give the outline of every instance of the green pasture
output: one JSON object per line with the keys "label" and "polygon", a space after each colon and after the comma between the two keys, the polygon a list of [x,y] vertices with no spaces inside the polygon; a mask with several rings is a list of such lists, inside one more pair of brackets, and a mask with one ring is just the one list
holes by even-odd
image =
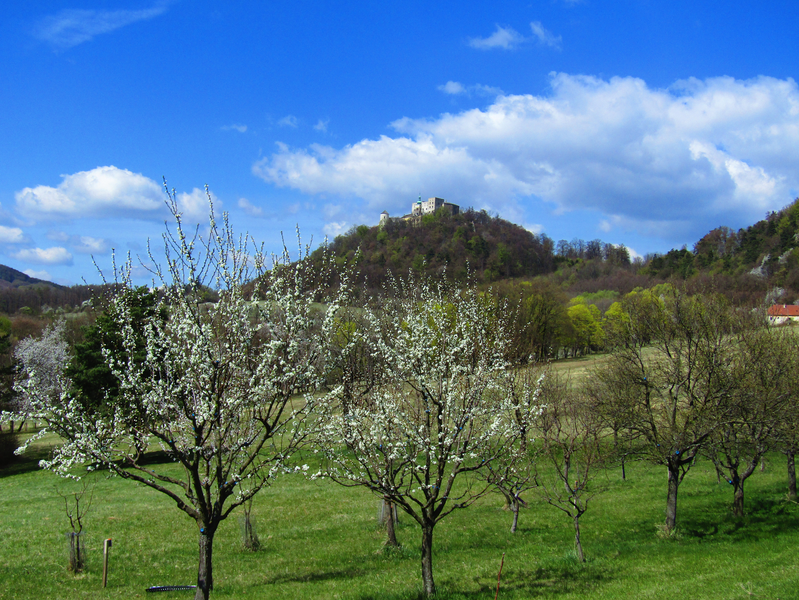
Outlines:
{"label": "green pasture", "polygon": [[[666,472],[641,462],[629,465],[627,482],[614,469],[599,480],[608,490],[594,499],[581,524],[588,563],[579,565],[572,550],[573,528],[568,517],[528,495],[530,507],[522,511],[518,533],[509,533],[511,516],[498,495],[489,495],[472,507],[455,513],[437,526],[434,543],[434,571],[441,599],[494,599],[501,556],[506,553],[499,598],[604,599],[799,599],[799,506],[786,500],[783,456],[772,455],[764,472],[757,472],[747,483],[747,517],[735,520],[730,513],[731,490],[727,482],[718,483],[712,465],[700,462],[688,475],[680,489],[678,536],[667,540],[657,535],[664,515]],[[37,469],[36,460],[47,452],[44,444],[24,460],[0,472],[0,599],[120,598],[192,598],[192,592],[145,594],[148,586],[194,584],[196,579],[197,543],[196,526],[165,497],[143,486],[95,473],[94,503],[84,522],[88,553],[88,572],[76,576],[68,572],[65,533],[69,528],[58,492],[77,491],[81,486]],[[328,481],[310,481],[299,475],[285,476],[257,497],[253,511],[263,549],[256,553],[243,550],[237,514],[223,523],[214,546],[215,598],[396,600],[421,598],[419,528],[403,515],[397,533],[403,548],[393,552],[382,551],[383,533],[376,527],[377,499],[360,488],[344,488]],[[102,539],[113,538],[108,588],[102,589]]]}

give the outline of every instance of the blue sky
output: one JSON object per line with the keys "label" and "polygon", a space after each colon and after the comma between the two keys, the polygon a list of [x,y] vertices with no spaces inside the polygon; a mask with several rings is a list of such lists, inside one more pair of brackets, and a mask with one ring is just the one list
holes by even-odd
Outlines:
{"label": "blue sky", "polygon": [[797,82],[799,3],[794,1],[748,2],[549,0],[538,2],[323,2],[319,1],[253,2],[169,1],[12,3],[0,20],[0,263],[64,284],[99,281],[91,256],[103,270],[111,265],[111,252],[143,254],[148,238],[157,246],[165,221],[163,177],[175,188],[186,218],[202,224],[207,213],[204,186],[208,183],[218,208],[229,212],[235,227],[278,251],[281,231],[291,237],[296,226],[315,244],[361,223],[376,224],[381,210],[401,216],[420,194],[486,210],[557,240],[577,237],[625,244],[639,255],[692,244],[714,226],[744,227],[799,196],[799,89]]}

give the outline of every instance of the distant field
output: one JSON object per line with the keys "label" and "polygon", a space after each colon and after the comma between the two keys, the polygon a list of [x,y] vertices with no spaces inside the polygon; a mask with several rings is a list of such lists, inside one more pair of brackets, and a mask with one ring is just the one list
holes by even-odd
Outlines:
{"label": "distant field", "polygon": [[[580,565],[574,558],[572,522],[557,510],[534,500],[521,514],[518,533],[509,534],[511,516],[498,495],[489,495],[470,508],[452,514],[435,531],[434,568],[441,599],[493,599],[500,559],[506,553],[499,598],[576,600],[659,599],[799,599],[799,505],[786,501],[784,457],[772,455],[763,474],[758,471],[747,483],[747,517],[734,519],[728,508],[733,493],[727,482],[718,483],[712,464],[700,462],[688,475],[680,489],[678,537],[664,540],[655,535],[664,517],[666,471],[640,462],[627,466],[628,480],[622,482],[619,470],[610,470],[602,481],[609,489],[593,501],[581,524],[588,564]],[[0,475],[0,599],[144,598],[147,586],[196,583],[197,539],[195,525],[162,495],[129,482],[97,476],[94,503],[85,521],[89,553],[88,572],[76,577],[67,572],[65,532],[69,528],[58,492],[80,487],[37,469],[35,454]],[[257,497],[253,512],[264,549],[256,554],[243,550],[237,516],[223,522],[214,546],[215,587],[211,598],[396,600],[421,598],[419,528],[403,515],[397,532],[404,549],[391,555],[381,552],[383,533],[376,526],[377,499],[364,490],[344,488],[327,481],[311,482],[299,476],[286,476]],[[113,538],[108,589],[101,588],[103,538]],[[593,361],[582,359],[554,364],[556,369],[570,371],[574,377],[584,377]],[[191,592],[162,593],[153,598],[191,598]],[[46,440],[39,455],[46,454]]]}

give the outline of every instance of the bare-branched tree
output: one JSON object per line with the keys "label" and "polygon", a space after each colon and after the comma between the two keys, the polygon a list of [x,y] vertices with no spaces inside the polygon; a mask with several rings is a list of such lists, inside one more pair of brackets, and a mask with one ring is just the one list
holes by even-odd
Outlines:
{"label": "bare-branched tree", "polygon": [[588,396],[578,389],[572,389],[570,382],[561,380],[556,376],[551,376],[544,387],[546,403],[540,418],[539,434],[541,449],[536,478],[539,485],[537,492],[546,502],[562,511],[572,519],[575,533],[575,551],[580,562],[586,562],[581,540],[580,519],[588,509],[589,501],[607,488],[596,481],[597,476],[602,470],[608,457],[603,439],[608,432]]}
{"label": "bare-branched tree", "polygon": [[744,516],[744,484],[779,438],[778,431],[788,429],[783,423],[786,418],[790,419],[790,404],[795,400],[794,383],[794,372],[797,367],[797,345],[794,332],[786,329],[765,328],[765,317],[760,314],[760,319],[745,326],[737,336],[728,341],[733,347],[732,378],[735,383],[728,416],[711,437],[708,450],[715,465],[723,470],[725,478],[733,487],[732,511],[735,516]]}
{"label": "bare-branched tree", "polygon": [[736,383],[730,367],[733,360],[729,337],[736,329],[729,304],[721,296],[709,295],[690,296],[670,287],[660,296],[641,294],[626,298],[622,303],[626,316],[619,324],[624,328],[620,339],[616,338],[610,360],[596,371],[592,395],[598,397],[598,404],[620,428],[627,431],[626,437],[639,443],[641,455],[653,463],[666,467],[668,478],[665,531],[672,532],[677,524],[677,495],[680,484],[711,437],[729,418],[733,393]]}

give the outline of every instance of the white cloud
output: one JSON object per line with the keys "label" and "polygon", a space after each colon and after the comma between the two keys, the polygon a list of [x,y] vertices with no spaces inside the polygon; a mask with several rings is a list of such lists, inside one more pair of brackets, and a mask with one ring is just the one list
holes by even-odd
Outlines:
{"label": "white cloud", "polygon": [[479,95],[490,96],[494,96],[505,95],[502,89],[494,86],[490,86],[479,84],[473,85],[475,86],[470,86],[470,90]]}
{"label": "white cloud", "polygon": [[34,33],[35,37],[59,49],[66,49],[91,40],[98,35],[111,32],[115,30],[138,21],[147,20],[163,14],[168,8],[168,2],[157,2],[152,8],[137,10],[108,10],[66,9],[45,18],[36,26]]}
{"label": "white cloud", "polygon": [[10,244],[23,243],[27,239],[22,230],[19,228],[0,225],[0,244]]}
{"label": "white cloud", "polygon": [[562,36],[556,36],[551,32],[544,28],[540,21],[534,21],[529,24],[533,34],[541,44],[557,49],[561,49]]}
{"label": "white cloud", "polygon": [[465,95],[471,97],[473,94],[483,96],[498,96],[504,93],[500,88],[479,84],[471,85],[467,87],[458,82],[452,81],[446,83],[437,87],[438,90],[450,95]]}
{"label": "white cloud", "polygon": [[232,125],[223,126],[221,129],[224,131],[236,131],[240,133],[246,133],[248,128],[247,125],[241,124],[230,124]]}
{"label": "white cloud", "polygon": [[526,40],[525,38],[511,27],[503,27],[496,25],[495,31],[489,36],[485,38],[470,38],[468,44],[474,48],[484,50],[499,48],[507,50],[513,49]]}
{"label": "white cloud", "polygon": [[298,118],[292,115],[288,115],[278,120],[277,125],[284,127],[298,128]]}
{"label": "white cloud", "polygon": [[319,119],[316,125],[314,125],[314,129],[323,133],[327,132],[328,125],[329,123],[329,119]]}
{"label": "white cloud", "polygon": [[440,85],[437,89],[447,94],[454,95],[466,94],[466,89],[461,83],[453,81],[448,81],[446,84]]}
{"label": "white cloud", "polygon": [[[191,222],[200,223],[208,223],[211,210],[211,202],[213,206],[215,216],[218,210],[223,204],[212,191],[207,193],[204,189],[194,188],[189,194],[185,192],[177,194],[177,200],[178,208],[183,218]],[[210,203],[208,194],[209,194],[210,192]]]}
{"label": "white cloud", "polygon": [[592,209],[611,226],[664,237],[700,227],[697,219],[727,217],[746,222],[787,204],[799,190],[799,89],[795,81],[764,77],[743,81],[726,78],[680,81],[669,89],[650,89],[643,80],[629,77],[612,79],[552,74],[550,96],[519,95],[501,96],[485,109],[473,109],[432,119],[400,119],[391,124],[398,135],[365,140],[340,148],[318,145],[296,150],[279,143],[277,152],[253,165],[254,173],[271,183],[310,194],[334,194],[346,199],[361,198],[369,210],[405,211],[419,189],[427,189],[464,206],[472,205],[518,216],[526,201],[540,198],[562,212],[578,209]]}
{"label": "white cloud", "polygon": [[323,232],[327,237],[332,239],[348,230],[350,226],[345,220],[340,222],[330,222],[323,226]]}
{"label": "white cloud", "polygon": [[108,240],[101,238],[96,238],[88,236],[79,236],[76,244],[74,241],[72,247],[75,252],[87,254],[105,254],[110,249],[110,244]]}
{"label": "white cloud", "polygon": [[71,235],[64,232],[56,231],[48,231],[47,238],[51,240],[67,244],[77,253],[86,254],[104,254],[109,251],[111,244],[109,240],[102,238],[97,238],[89,236]]}
{"label": "white cloud", "polygon": [[162,186],[141,174],[111,166],[106,166],[76,173],[72,175],[62,175],[63,180],[58,187],[43,186],[27,187],[15,194],[17,211],[27,217],[39,219],[50,219],[86,217],[135,216],[147,218],[155,216],[161,217],[165,196]]}
{"label": "white cloud", "polygon": [[14,258],[27,262],[39,264],[60,265],[71,265],[73,261],[73,256],[64,247],[52,247],[47,249],[35,248],[21,250],[14,254]]}
{"label": "white cloud", "polygon": [[543,225],[539,224],[526,224],[522,226],[527,230],[535,235],[541,234],[544,230]]}
{"label": "white cloud", "polygon": [[36,279],[40,279],[50,281],[51,277],[50,273],[45,270],[26,269],[22,272],[31,277]]}
{"label": "white cloud", "polygon": [[238,205],[247,215],[257,217],[263,216],[263,209],[259,207],[255,206],[251,203],[245,198],[240,198],[238,201]]}
{"label": "white cloud", "polygon": [[332,204],[328,203],[323,206],[323,215],[327,220],[331,220],[335,218],[343,211],[343,205]]}

